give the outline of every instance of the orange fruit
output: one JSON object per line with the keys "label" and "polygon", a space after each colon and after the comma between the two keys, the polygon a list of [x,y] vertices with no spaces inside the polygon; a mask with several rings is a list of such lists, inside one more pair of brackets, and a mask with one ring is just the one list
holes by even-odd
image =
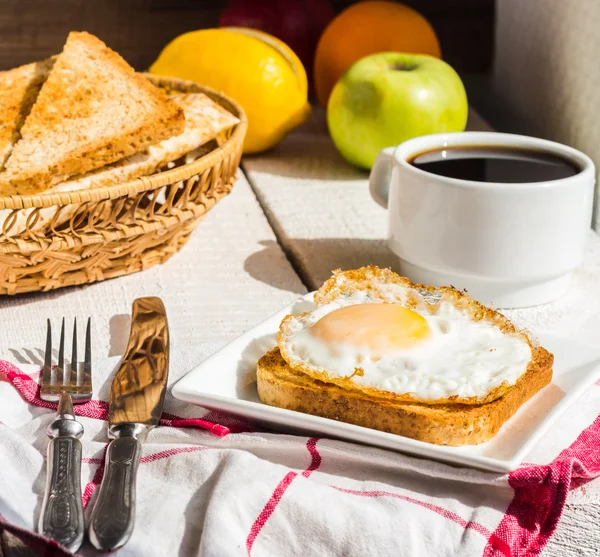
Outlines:
{"label": "orange fruit", "polygon": [[329,96],[335,84],[347,69],[356,61],[368,55],[380,52],[400,52],[426,54],[440,58],[441,52],[438,39],[431,25],[422,15],[410,7],[392,1],[370,0],[352,5],[341,13],[327,26],[320,39],[316,51],[314,69],[315,87],[318,99],[323,106],[327,106]]}

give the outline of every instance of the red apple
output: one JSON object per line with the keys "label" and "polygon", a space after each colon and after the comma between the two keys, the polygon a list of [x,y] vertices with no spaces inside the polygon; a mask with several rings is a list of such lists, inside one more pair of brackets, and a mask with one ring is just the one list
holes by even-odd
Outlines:
{"label": "red apple", "polygon": [[221,15],[219,23],[221,27],[229,27],[233,26],[254,28],[270,34],[285,42],[296,54],[302,62],[311,82],[314,55],[317,43],[324,29],[334,16],[334,12],[328,0],[230,0]]}

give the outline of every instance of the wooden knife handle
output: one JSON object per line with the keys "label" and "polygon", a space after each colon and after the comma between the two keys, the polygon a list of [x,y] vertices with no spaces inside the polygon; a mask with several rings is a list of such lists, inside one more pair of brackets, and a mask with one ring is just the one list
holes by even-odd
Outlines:
{"label": "wooden knife handle", "polygon": [[77,436],[60,436],[50,440],[47,453],[47,475],[46,490],[41,512],[39,524],[39,531],[44,535],[54,540],[69,550],[75,552],[81,545],[84,533],[84,518],[82,504],[80,477],[82,446]]}
{"label": "wooden knife handle", "polygon": [[109,445],[106,456],[104,475],[95,505],[91,516],[89,528],[89,538],[91,542],[97,549],[105,551],[112,551],[121,547],[128,541],[133,531],[135,519],[136,485],[137,470],[141,453],[141,442],[134,437],[127,436],[114,439]]}

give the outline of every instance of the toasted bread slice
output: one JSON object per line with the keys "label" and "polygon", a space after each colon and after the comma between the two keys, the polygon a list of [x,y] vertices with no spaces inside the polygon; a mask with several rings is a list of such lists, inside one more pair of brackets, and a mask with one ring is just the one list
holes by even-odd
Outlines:
{"label": "toasted bread slice", "polygon": [[492,402],[477,405],[447,404],[430,405],[421,403],[397,401],[391,398],[375,398],[364,393],[345,389],[333,384],[316,380],[290,367],[276,348],[262,357],[257,364],[257,386],[260,399],[266,404],[387,432],[434,444],[455,446],[479,444],[490,440],[521,405],[542,388],[550,383],[552,376],[552,358],[546,359],[536,371]]}
{"label": "toasted bread slice", "polygon": [[87,33],[72,32],[41,89],[34,105],[21,130],[21,136],[6,163],[6,173],[2,178],[9,186],[2,185],[5,193],[23,194],[43,191],[73,175],[84,173],[122,159],[183,131],[184,118],[182,109],[167,97],[165,93],[131,68],[119,55],[108,48],[102,41]]}
{"label": "toasted bread slice", "polygon": [[66,191],[122,183],[137,177],[151,174],[166,163],[173,161],[197,149],[223,132],[234,126],[240,120],[202,93],[188,93],[175,95],[171,97],[184,111],[185,117],[185,127],[182,133],[151,146],[144,151],[127,157],[107,166],[58,184],[52,188],[58,191]]}
{"label": "toasted bread slice", "polygon": [[[442,287],[438,288],[415,284],[388,269],[381,269],[375,266],[368,266],[356,270],[342,271],[335,271],[332,277],[325,282],[315,294],[314,299],[317,306],[332,302],[337,298],[350,296],[356,292],[368,292],[370,297],[377,300],[398,303],[398,295],[404,306],[421,312],[434,313],[441,303],[447,303],[466,315],[473,321],[487,321],[505,334],[521,338],[531,348],[531,358],[518,383],[527,382],[541,370],[552,369],[553,356],[531,338],[528,332],[517,328],[502,314],[486,307],[471,298],[465,293],[450,287]],[[318,380],[334,384],[343,389],[355,392],[360,396],[399,402],[421,402],[428,405],[441,404],[478,405],[491,402],[503,396],[517,385],[503,382],[488,391],[483,397],[461,397],[457,395],[436,399],[422,399],[410,392],[404,393],[385,391],[356,382],[352,377],[336,376],[329,374],[326,369],[309,368],[287,351],[285,339],[289,333],[290,323],[303,316],[289,315],[281,323],[278,342],[282,356],[293,370],[303,372],[314,380]],[[391,286],[396,298],[389,299]]]}
{"label": "toasted bread slice", "polygon": [[31,63],[8,71],[0,72],[0,171],[4,169],[4,165],[12,150],[14,145],[18,140],[20,136],[19,132],[24,122],[37,98],[38,94],[52,67],[55,59],[48,59],[43,61]]}

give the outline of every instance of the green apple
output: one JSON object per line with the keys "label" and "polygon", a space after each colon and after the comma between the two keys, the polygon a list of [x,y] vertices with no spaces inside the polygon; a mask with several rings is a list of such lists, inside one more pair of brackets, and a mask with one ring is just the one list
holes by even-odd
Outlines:
{"label": "green apple", "polygon": [[369,170],[381,149],[398,144],[413,137],[435,133],[463,131],[467,122],[468,104],[463,83],[453,68],[443,61],[427,55],[388,52],[373,54],[361,59],[349,68],[336,84],[328,101],[327,112],[328,125],[333,141],[340,152],[350,163]]}

